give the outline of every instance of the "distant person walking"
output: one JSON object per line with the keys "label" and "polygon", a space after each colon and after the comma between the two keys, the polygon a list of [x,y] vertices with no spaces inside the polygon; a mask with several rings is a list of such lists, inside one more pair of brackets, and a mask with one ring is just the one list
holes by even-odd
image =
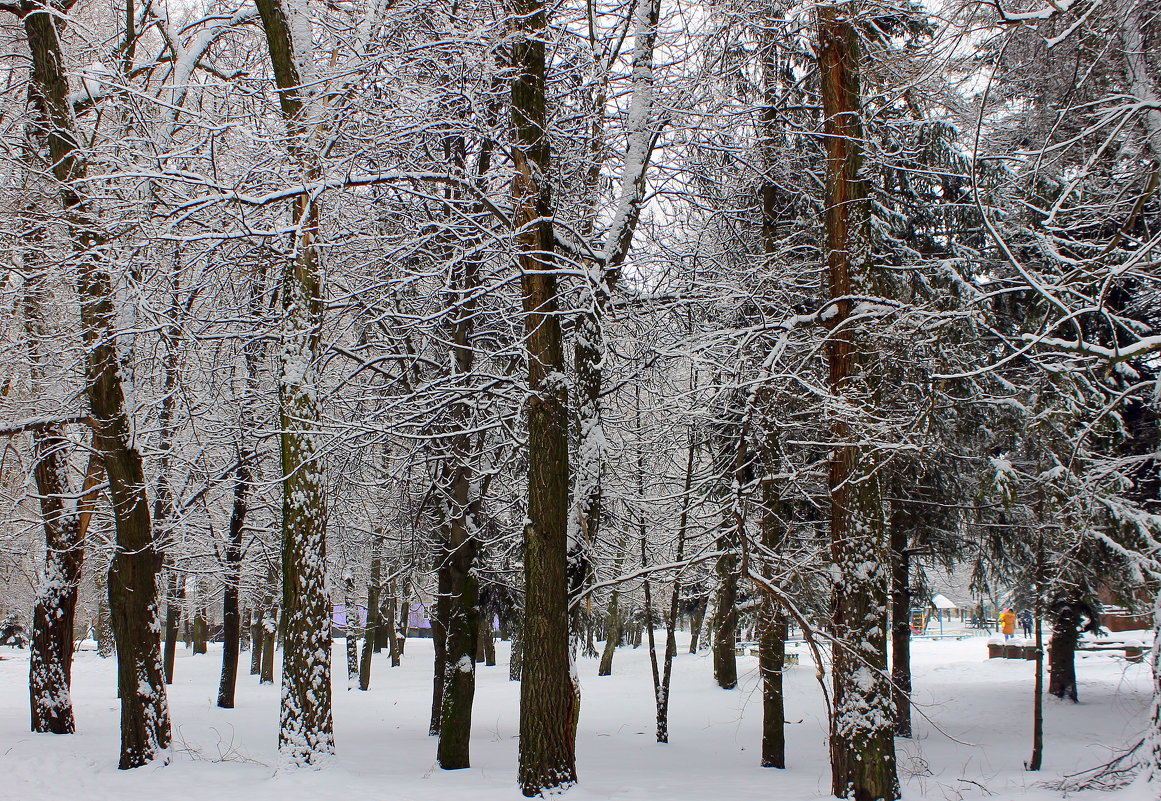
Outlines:
{"label": "distant person walking", "polygon": [[1018,619],[1025,639],[1031,638],[1032,634],[1033,617],[1029,611],[1025,610],[1019,614]]}
{"label": "distant person walking", "polygon": [[1014,636],[1016,624],[1016,615],[1010,608],[1006,608],[1000,615],[1000,619],[1001,627],[1005,640],[1010,639]]}

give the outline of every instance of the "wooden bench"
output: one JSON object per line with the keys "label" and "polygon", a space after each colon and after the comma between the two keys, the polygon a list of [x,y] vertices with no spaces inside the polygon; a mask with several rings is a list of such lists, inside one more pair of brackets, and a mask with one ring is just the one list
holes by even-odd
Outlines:
{"label": "wooden bench", "polygon": [[1000,658],[1009,659],[1032,660],[1036,659],[1036,647],[1033,645],[1026,645],[1002,643],[988,643],[989,659]]}
{"label": "wooden bench", "polygon": [[1076,651],[1095,652],[1111,652],[1118,651],[1123,653],[1127,661],[1133,663],[1139,663],[1143,662],[1146,649],[1144,646],[1113,642],[1106,643],[1094,643],[1078,645]]}

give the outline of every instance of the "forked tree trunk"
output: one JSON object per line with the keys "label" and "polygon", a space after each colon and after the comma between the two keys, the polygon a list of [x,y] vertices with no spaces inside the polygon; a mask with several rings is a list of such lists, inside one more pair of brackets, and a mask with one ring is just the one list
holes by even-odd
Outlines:
{"label": "forked tree trunk", "polygon": [[512,153],[515,169],[512,190],[527,353],[529,392],[527,411],[529,490],[524,536],[524,621],[521,636],[522,658],[518,783],[526,797],[569,786],[576,782],[575,741],[580,692],[572,677],[569,630],[567,562],[570,476],[568,439],[569,425],[565,380],[567,374],[558,309],[552,200],[548,178],[551,174],[550,142],[547,132],[546,70],[547,12],[543,0],[512,0],[510,50],[513,75],[511,83]]}
{"label": "forked tree trunk", "polygon": [[694,605],[690,613],[689,619],[691,636],[689,651],[690,654],[696,654],[699,646],[703,627],[705,622],[705,614],[707,605],[707,600],[703,597],[695,600]]}
{"label": "forked tree trunk", "polygon": [[[72,445],[60,425],[47,425],[32,429],[34,474],[45,536],[45,563],[43,576],[35,598],[30,644],[29,689],[32,732],[66,734],[76,731],[71,694],[71,675],[76,607],[84,557],[84,541],[94,499],[92,491],[100,474],[100,461],[91,455],[81,496],[74,509],[66,507],[65,499],[71,495],[68,455]],[[22,253],[26,272],[23,308],[33,386],[38,388],[46,378],[43,366],[43,344],[47,336],[42,307],[43,277],[34,264],[45,243],[44,228],[38,224],[21,239],[28,249]],[[35,214],[36,207],[25,209]]]}
{"label": "forked tree trunk", "polygon": [[[863,801],[892,801],[899,797],[893,734],[892,690],[887,673],[888,552],[876,456],[869,446],[856,444],[860,438],[855,422],[844,417],[845,409],[836,413],[829,476],[831,507],[831,551],[835,576],[833,605],[833,718],[831,737],[832,789],[835,796]],[[852,19],[853,8],[836,2],[817,6],[818,54],[826,161],[824,210],[825,248],[830,298],[835,307],[826,344],[831,392],[847,406],[857,408],[875,397],[873,346],[858,324],[848,324],[854,306],[851,295],[874,295],[870,272],[869,209],[862,169],[862,136],[859,38]]]}
{"label": "forked tree trunk", "polygon": [[[317,433],[320,416],[316,383],[316,364],[321,351],[322,311],[321,256],[317,243],[320,233],[320,201],[305,191],[293,200],[294,257],[287,259],[281,285],[282,315],[279,393],[282,483],[283,665],[279,742],[280,755],[288,764],[300,766],[316,765],[334,753],[331,687],[331,606],[326,587],[326,522],[325,474]],[[309,68],[312,58],[311,25],[305,5],[290,6],[282,0],[255,0],[265,33],[292,162],[307,184],[320,178],[320,167],[311,140],[312,98],[316,91]]]}
{"label": "forked tree trunk", "polygon": [[142,459],[135,447],[120,373],[112,276],[105,261],[105,234],[80,191],[88,172],[79,148],[65,68],[67,62],[59,39],[58,20],[68,13],[54,4],[47,6],[27,2],[22,5],[22,21],[31,54],[30,97],[39,130],[35,138],[47,143],[75,259],[85,357],[85,384],[94,428],[92,446],[104,462],[116,533],[116,549],[110,565],[108,583],[110,614],[118,654],[118,682],[121,698],[121,743],[119,768],[126,769],[145,765],[170,745],[170,725],[160,652],[157,578],[163,558],[151,524]]}

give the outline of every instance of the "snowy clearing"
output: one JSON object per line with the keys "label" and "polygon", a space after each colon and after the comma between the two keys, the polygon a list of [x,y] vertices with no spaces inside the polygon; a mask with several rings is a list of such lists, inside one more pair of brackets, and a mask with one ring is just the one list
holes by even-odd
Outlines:
{"label": "snowy clearing", "polygon": [[[116,801],[280,801],[389,798],[403,801],[519,799],[515,778],[519,684],[507,680],[508,643],[498,643],[498,666],[478,668],[471,769],[446,773],[435,766],[436,739],[426,736],[431,697],[432,640],[410,639],[401,668],[391,669],[385,653],[377,656],[370,692],[346,691],[341,640],[335,641],[335,722],[338,758],[325,770],[275,770],[278,711],[278,685],[259,685],[255,676],[240,677],[236,710],[215,708],[220,652],[195,657],[182,647],[170,696],[176,738],[169,765],[117,771],[118,705],[115,695],[115,662],[87,649],[77,654],[73,682],[79,732],[71,737],[28,733],[27,651],[0,648],[0,763],[5,777],[0,799]],[[577,748],[580,784],[566,793],[569,799],[786,799],[830,798],[824,703],[809,656],[787,671],[787,771],[758,768],[761,714],[756,657],[739,657],[740,689],[726,692],[714,686],[709,654],[681,654],[676,658],[669,745],[656,745],[647,650],[619,648],[611,677],[597,678],[594,658],[579,662],[583,696]],[[916,739],[896,741],[905,799],[1056,799],[1062,794],[1044,785],[1106,760],[1111,750],[1133,744],[1144,730],[1150,695],[1149,667],[1106,654],[1077,653],[1081,704],[1047,698],[1045,764],[1039,775],[1022,770],[1031,748],[1032,662],[987,658],[985,638],[958,641],[916,639],[911,647],[915,673]],[[1144,787],[1115,793],[1081,793],[1069,798],[1145,799]]]}

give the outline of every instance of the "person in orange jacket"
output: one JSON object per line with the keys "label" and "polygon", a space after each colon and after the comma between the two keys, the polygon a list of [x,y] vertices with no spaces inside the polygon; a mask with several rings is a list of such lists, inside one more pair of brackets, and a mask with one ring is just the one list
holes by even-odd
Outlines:
{"label": "person in orange jacket", "polygon": [[1009,607],[1001,613],[1000,618],[1001,626],[1005,639],[1009,639],[1014,636],[1017,619],[1013,611]]}

